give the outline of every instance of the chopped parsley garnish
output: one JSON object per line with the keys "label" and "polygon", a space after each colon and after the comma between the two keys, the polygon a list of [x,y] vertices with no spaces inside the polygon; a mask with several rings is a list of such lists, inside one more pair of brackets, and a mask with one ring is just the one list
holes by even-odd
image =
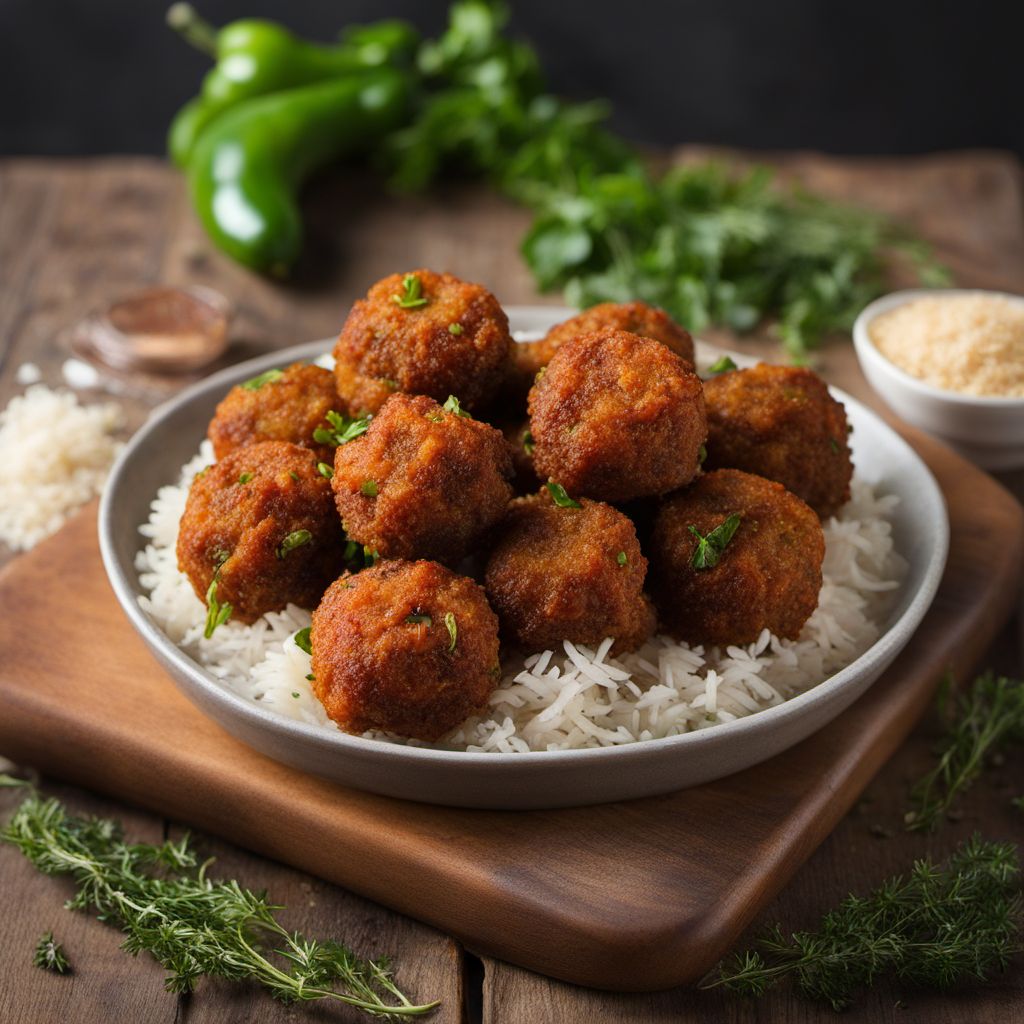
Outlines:
{"label": "chopped parsley garnish", "polygon": [[212,553],[211,560],[216,570],[220,569],[230,556],[230,552],[226,549],[217,549]]}
{"label": "chopped parsley garnish", "polygon": [[70,965],[61,944],[55,940],[52,931],[47,931],[40,939],[34,951],[33,962],[35,966],[61,974],[69,970]]}
{"label": "chopped parsley garnish", "polygon": [[300,693],[296,691],[292,691],[291,695],[294,699],[298,699],[300,697]]}
{"label": "chopped parsley garnish", "polygon": [[416,274],[406,274],[403,278],[403,292],[392,296],[392,300],[401,308],[418,308],[426,305],[428,300],[422,295],[422,283]]}
{"label": "chopped parsley garnish", "polygon": [[535,445],[531,430],[526,430],[523,435],[522,440],[522,446],[525,453],[532,456],[534,452]]}
{"label": "chopped parsley garnish", "polygon": [[312,539],[312,533],[308,530],[304,529],[300,529],[289,534],[285,537],[277,551],[277,557],[283,559],[293,550],[309,543]]}
{"label": "chopped parsley garnish", "polygon": [[699,449],[698,458],[698,465],[703,465],[706,460],[707,456],[707,450],[706,445],[702,444]]}
{"label": "chopped parsley garnish", "polygon": [[691,560],[692,567],[699,570],[711,568],[718,564],[720,557],[738,529],[741,519],[740,514],[731,514],[718,526],[704,536],[692,524],[687,528],[699,541]]}
{"label": "chopped parsley garnish", "polygon": [[454,323],[449,324],[448,329],[449,333],[455,336],[458,336],[462,334],[464,329],[463,329],[462,325],[456,322],[452,322]]}
{"label": "chopped parsley garnish", "polygon": [[829,442],[831,450],[834,454],[839,454],[841,450],[839,444],[835,438],[829,437]]}
{"label": "chopped parsley garnish", "polygon": [[331,427],[318,427],[313,434],[313,438],[317,443],[338,447],[351,441],[365,433],[369,425],[370,417],[350,418],[332,410],[327,413],[325,418]]}
{"label": "chopped parsley garnish", "polygon": [[254,391],[258,390],[266,384],[274,382],[280,379],[283,375],[283,371],[278,368],[274,368],[244,382],[240,386],[244,389]]}
{"label": "chopped parsley garnish", "polygon": [[457,397],[453,395],[450,395],[442,407],[443,411],[464,418],[471,418],[469,413],[462,410],[460,403]]}
{"label": "chopped parsley garnish", "polygon": [[218,567],[211,582],[206,595],[206,602],[208,610],[204,630],[204,637],[209,640],[217,628],[225,623],[230,619],[233,609],[230,603],[221,604],[216,597],[220,571]]}
{"label": "chopped parsley garnish", "polygon": [[212,466],[212,464],[205,466],[196,473],[193,479],[196,480],[200,479],[205,476]]}
{"label": "chopped parsley garnish", "polygon": [[617,563],[620,567],[624,567],[628,564],[628,559],[627,555],[625,551],[619,551],[617,557]]}
{"label": "chopped parsley garnish", "polygon": [[372,567],[380,559],[377,551],[349,539],[346,544],[343,558],[346,566],[353,572],[358,572],[363,569]]}
{"label": "chopped parsley garnish", "polygon": [[325,462],[318,462],[317,467],[318,472],[324,477],[329,480],[334,476],[334,468]]}
{"label": "chopped parsley garnish", "polygon": [[311,673],[308,673],[305,677],[307,681],[315,681],[315,674]]}
{"label": "chopped parsley garnish", "polygon": [[406,623],[417,625],[423,624],[429,627],[432,625],[432,617],[427,614],[417,614],[409,614],[405,619]]}
{"label": "chopped parsley garnish", "polygon": [[307,654],[311,655],[312,651],[311,644],[311,627],[305,627],[297,632],[293,638],[296,645]]}
{"label": "chopped parsley garnish", "polygon": [[713,374],[717,374],[737,369],[737,364],[727,355],[722,355],[718,360],[709,367],[709,373]]}
{"label": "chopped parsley garnish", "polygon": [[570,497],[563,486],[552,480],[545,484],[556,506],[563,508],[573,508],[577,509],[581,508],[581,504]]}
{"label": "chopped parsley garnish", "polygon": [[376,481],[367,479],[363,481],[360,486],[360,490],[363,495],[370,498],[375,498],[378,494],[378,487]]}
{"label": "chopped parsley garnish", "polygon": [[238,483],[243,485],[249,483],[253,478],[253,473],[249,472],[243,472],[239,477]]}
{"label": "chopped parsley garnish", "polygon": [[298,482],[299,478],[298,474],[294,471],[289,471],[289,477],[294,481]]}
{"label": "chopped parsley garnish", "polygon": [[444,622],[449,634],[450,640],[448,648],[448,653],[453,653],[456,647],[458,631],[457,630],[457,624],[455,614],[449,611],[444,615]]}

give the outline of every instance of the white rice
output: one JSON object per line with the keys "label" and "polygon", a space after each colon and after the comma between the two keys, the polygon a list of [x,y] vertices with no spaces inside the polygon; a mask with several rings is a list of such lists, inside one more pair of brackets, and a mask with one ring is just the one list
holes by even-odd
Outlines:
{"label": "white rice", "polygon": [[112,434],[122,425],[122,411],[116,403],[82,406],[71,392],[34,384],[23,395],[14,397],[0,415],[0,540],[15,550],[26,550],[58,530],[72,511],[98,494],[121,445]]}
{"label": "white rice", "polygon": [[[818,606],[797,641],[780,640],[765,630],[753,645],[707,649],[656,636],[634,653],[610,659],[611,638],[592,649],[564,641],[561,649],[508,658],[486,714],[468,720],[434,746],[460,750],[509,753],[615,745],[670,736],[731,721],[779,703],[819,683],[856,658],[876,640],[906,565],[894,549],[889,518],[898,498],[878,495],[866,482],[854,480],[852,501],[824,525],[826,544],[824,579]],[[175,543],[189,485],[195,473],[213,460],[208,441],[183,469],[180,483],[160,489],[147,522],[140,529],[149,542],[135,560],[146,595],[139,603],[168,636],[241,696],[287,717],[335,730],[309,686],[310,659],[293,641],[294,633],[310,624],[310,612],[294,606],[267,615],[251,626],[230,622],[218,628],[212,639],[203,639],[206,610],[176,566]],[[381,734],[366,734],[382,740],[423,744]]]}

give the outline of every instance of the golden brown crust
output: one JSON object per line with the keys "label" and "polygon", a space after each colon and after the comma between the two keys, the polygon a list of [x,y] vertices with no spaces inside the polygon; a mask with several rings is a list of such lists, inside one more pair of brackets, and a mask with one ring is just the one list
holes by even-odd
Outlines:
{"label": "golden brown crust", "polygon": [[853,468],[848,440],[848,424],[843,405],[831,397],[823,380],[809,369],[760,364],[752,368],[724,373],[705,382],[708,428],[706,468],[736,468],[777,481],[806,502],[822,517],[834,514],[849,500]]}
{"label": "golden brown crust", "polygon": [[313,688],[330,718],[347,731],[358,734],[374,728],[427,741],[436,740],[472,714],[483,709],[500,676],[498,622],[480,586],[432,561],[389,561],[335,581],[314,612],[311,632]]}
{"label": "golden brown crust", "polygon": [[578,335],[600,330],[615,330],[624,331],[660,342],[693,366],[694,362],[694,342],[689,332],[674,321],[665,311],[640,301],[619,303],[607,302],[590,307],[576,316],[554,326],[542,340],[523,347],[526,351],[521,355],[521,365],[531,367],[534,374],[548,363],[561,345]]}
{"label": "golden brown crust", "polygon": [[485,581],[488,596],[500,619],[505,637],[526,651],[559,650],[563,640],[595,646],[609,636],[616,637],[615,654],[638,648],[654,629],[654,611],[642,590],[647,569],[632,523],[626,516],[604,503],[582,499],[579,509],[557,507],[546,491],[513,502],[486,564]]}
{"label": "golden brown crust", "polygon": [[218,406],[207,432],[217,460],[242,446],[267,441],[285,441],[308,448],[315,453],[318,460],[330,463],[333,459],[333,447],[315,442],[313,432],[326,424],[327,412],[346,413],[345,404],[338,395],[332,373],[324,368],[297,362],[283,370],[281,376],[255,387],[247,388],[241,385],[232,388]]}
{"label": "golden brown crust", "polygon": [[453,565],[467,554],[486,531],[501,519],[511,495],[511,455],[500,431],[469,417],[446,411],[427,396],[392,395],[371,422],[365,435],[336,449],[333,486],[337,508],[349,537],[379,552],[385,558],[431,558]]}
{"label": "golden brown crust", "polygon": [[[266,612],[283,608],[288,602],[307,608],[315,606],[329,583],[343,567],[344,536],[334,507],[329,482],[317,471],[315,455],[306,448],[282,442],[264,442],[237,449],[196,477],[190,489],[177,540],[178,568],[188,576],[198,597],[205,602],[208,586],[218,572],[217,601],[233,605],[232,619],[250,624]],[[282,553],[285,539],[301,530],[309,531],[309,540]]]}
{"label": "golden brown crust", "polygon": [[[795,639],[818,604],[825,546],[821,524],[811,508],[779,484],[738,470],[725,469],[706,473],[687,489],[662,501],[651,541],[651,585],[663,627],[676,638],[692,643],[723,645],[753,643],[765,627],[779,637]],[[714,568],[696,569],[691,563],[699,541],[690,530],[691,525],[705,537],[734,513],[741,517],[739,526]]]}
{"label": "golden brown crust", "polygon": [[702,383],[686,362],[660,343],[624,331],[600,330],[565,341],[530,391],[529,408],[536,470],[541,477],[558,480],[571,494],[618,502],[668,492],[688,483],[699,470],[700,450],[707,436]]}
{"label": "golden brown crust", "polygon": [[[374,284],[365,298],[355,302],[334,348],[336,388],[355,413],[376,412],[393,392],[428,395],[441,402],[454,393],[467,409],[477,408],[493,395],[506,374],[513,345],[506,316],[494,296],[481,285],[465,282],[451,275],[420,269],[410,272],[419,279],[426,304],[415,308],[402,308],[393,299],[402,295],[404,274],[394,274]],[[458,334],[449,330],[457,324]]]}

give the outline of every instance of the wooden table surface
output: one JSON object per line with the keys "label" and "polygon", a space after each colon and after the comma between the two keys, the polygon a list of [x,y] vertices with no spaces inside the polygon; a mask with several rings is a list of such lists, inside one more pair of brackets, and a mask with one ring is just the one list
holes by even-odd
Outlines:
{"label": "wooden table surface", "polygon": [[[320,184],[308,197],[311,243],[294,285],[270,284],[229,263],[212,250],[192,216],[180,177],[156,159],[112,158],[86,161],[9,160],[0,165],[0,408],[19,390],[14,375],[22,362],[35,362],[50,385],[60,384],[68,326],[113,299],[149,283],[204,283],[225,292],[237,305],[230,360],[336,332],[351,302],[374,280],[396,269],[426,265],[484,282],[506,303],[557,302],[557,296],[538,296],[516,250],[529,215],[476,187],[451,188],[420,198],[395,198],[365,177]],[[735,1022],[826,1021],[835,1016],[780,989],[755,1002],[688,989],[645,995],[619,995],[574,988],[493,960],[479,961],[442,934],[330,885],[202,835],[202,847],[218,859],[217,872],[269,893],[289,908],[285,920],[312,934],[339,936],[362,954],[391,954],[400,984],[417,1000],[443,999],[437,1022]],[[207,982],[190,998],[164,993],[161,968],[144,956],[135,962],[119,951],[119,933],[62,907],[69,885],[38,874],[13,848],[0,847],[0,949],[0,1021],[11,1024],[57,1021],[102,1022],[348,1021],[360,1018],[342,1007],[284,1008],[249,986]],[[929,238],[961,284],[1024,291],[1024,229],[1020,165],[1001,153],[973,153],[912,159],[828,159],[805,154],[774,157],[781,169],[816,190],[890,212]],[[971,832],[1024,844],[1024,818],[1008,804],[1024,778],[1024,755],[1017,750],[978,784],[957,818],[931,837],[900,831],[908,784],[928,767],[937,723],[927,718],[867,790],[864,797],[745,937],[778,920],[787,928],[813,927],[820,915],[850,891],[864,891],[923,855],[942,857]],[[1009,972],[985,987],[969,987],[941,996],[887,985],[867,995],[842,1019],[857,1022],[992,1024],[1024,1017],[1024,964],[1019,956]],[[121,818],[130,834],[151,842],[180,833],[184,826],[46,779],[43,786],[79,811]],[[846,341],[839,338],[825,349],[819,367],[830,380],[876,406]],[[30,966],[38,935],[49,929],[64,943],[75,970],[60,978]],[[1017,621],[1009,624],[984,663],[1005,672],[1024,672]],[[139,424],[159,394],[121,394],[130,427]],[[709,332],[709,337],[771,358],[777,351],[767,335],[739,340]],[[1020,497],[1024,496],[1024,472],[1001,478]],[[0,814],[13,805],[17,794],[0,790]],[[687,150],[678,159],[702,158],[705,150]],[[0,562],[13,556],[0,547]]]}

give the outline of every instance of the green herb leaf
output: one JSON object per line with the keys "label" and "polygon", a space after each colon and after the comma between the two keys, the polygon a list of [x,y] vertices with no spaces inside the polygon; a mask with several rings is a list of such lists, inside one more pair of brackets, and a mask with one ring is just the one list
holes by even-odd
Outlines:
{"label": "green herb leaf", "polygon": [[287,535],[282,542],[276,553],[279,559],[283,559],[292,551],[311,542],[312,538],[312,534],[309,530],[301,529],[292,532]]}
{"label": "green herb leaf", "polygon": [[263,373],[244,382],[240,385],[243,389],[255,391],[260,389],[266,384],[278,381],[284,374],[283,370],[275,368],[266,371]]}
{"label": "green herb leaf", "polygon": [[34,951],[33,964],[38,967],[58,973],[63,974],[69,970],[70,965],[61,945],[55,941],[52,931],[47,931],[40,939]]}
{"label": "green herb leaf", "polygon": [[708,452],[705,444],[701,444],[699,449],[698,456],[698,465],[703,465],[706,461]]}
{"label": "green herb leaf", "polygon": [[709,373],[714,374],[718,374],[737,369],[737,366],[730,356],[726,355],[722,355],[718,360],[709,367]]}
{"label": "green herb leaf", "polygon": [[211,560],[216,572],[220,570],[220,569],[230,556],[230,552],[226,549],[216,549],[211,556]]}
{"label": "green herb leaf", "polygon": [[432,617],[427,614],[417,614],[409,614],[405,620],[407,623],[416,625],[423,624],[429,627],[432,625]]}
{"label": "green herb leaf", "polygon": [[469,413],[462,410],[460,403],[457,397],[453,395],[450,395],[442,407],[443,411],[464,418],[471,418]]}
{"label": "green herb leaf", "polygon": [[363,495],[370,498],[375,498],[378,494],[378,487],[375,481],[371,480],[364,480],[360,486],[360,490]]}
{"label": "green herb leaf", "polygon": [[206,593],[207,614],[205,622],[204,637],[210,639],[217,628],[225,623],[230,619],[233,609],[230,603],[220,604],[216,598],[220,571],[218,567]]}
{"label": "green herb leaf", "polygon": [[312,655],[311,638],[311,627],[305,627],[297,632],[293,638],[296,645],[308,655]]}
{"label": "green herb leaf", "polygon": [[463,329],[462,325],[456,322],[454,322],[448,325],[448,332],[454,336],[459,336],[463,334]]}
{"label": "green herb leaf", "polygon": [[[413,1005],[397,987],[386,961],[362,960],[338,941],[313,939],[286,928],[275,917],[278,910],[263,893],[245,888],[236,881],[217,881],[210,877],[210,861],[195,854],[188,837],[156,844],[128,842],[115,820],[71,816],[56,799],[44,799],[31,789],[0,834],[46,875],[69,876],[77,890],[67,906],[95,913],[101,920],[124,931],[123,949],[131,955],[148,951],[168,973],[167,988],[172,993],[189,993],[205,976],[258,984],[270,995],[285,1002],[329,1000],[347,1004],[375,1016],[390,1019],[424,1014],[438,1004]],[[55,969],[60,948],[47,933],[35,954]]]}
{"label": "green herb leaf", "polygon": [[406,274],[403,278],[403,292],[392,296],[392,300],[401,308],[418,308],[426,305],[428,301],[422,294],[422,283],[416,274]]}
{"label": "green herb leaf", "polygon": [[617,557],[617,564],[621,567],[626,567],[628,560],[627,555],[625,551],[619,551]]}
{"label": "green herb leaf", "polygon": [[294,481],[298,482],[299,478],[298,474],[294,471],[289,471],[289,477]]}
{"label": "green herb leaf", "polygon": [[241,485],[247,484],[249,482],[253,479],[253,473],[249,472],[243,472],[239,477],[238,483]]}
{"label": "green herb leaf", "polygon": [[522,437],[522,446],[524,451],[528,456],[532,456],[535,449],[535,445],[531,430],[526,430]]}
{"label": "green herb leaf", "polygon": [[[916,783],[911,792],[911,808],[905,816],[905,823],[910,830],[933,830],[979,776],[987,758],[1010,742],[1024,743],[1024,682],[986,672],[975,679],[971,686],[949,697],[950,719],[939,745],[939,759],[935,767]],[[953,679],[947,676],[946,685],[949,692],[953,692]]]}
{"label": "green herb leaf", "polygon": [[572,508],[577,509],[581,508],[581,504],[570,497],[562,485],[552,480],[547,483],[546,486],[551,495],[555,505],[561,508]]}
{"label": "green herb leaf", "polygon": [[1020,867],[1015,846],[984,841],[976,836],[962,844],[944,867],[923,859],[915,863],[909,873],[891,878],[865,897],[850,896],[822,918],[819,930],[786,935],[778,925],[766,934],[753,949],[729,957],[701,986],[707,988],[720,985],[732,991],[757,997],[786,977],[791,977],[800,995],[841,1010],[852,1004],[859,993],[887,979],[943,991],[966,979],[984,980],[1005,968],[1020,947]]}
{"label": "green herb leaf", "polygon": [[702,535],[696,527],[691,524],[688,529],[698,540],[698,544],[691,559],[691,566],[698,570],[708,569],[717,565],[722,554],[736,532],[741,522],[741,516],[737,514],[731,514],[718,526],[708,533],[706,537]]}
{"label": "green herb leaf", "polygon": [[451,611],[445,613],[444,622],[449,634],[450,640],[448,648],[448,653],[452,653],[456,650],[457,637],[458,633],[457,628],[456,616]]}
{"label": "green herb leaf", "polygon": [[344,563],[351,572],[356,573],[363,569],[372,567],[380,559],[377,551],[351,540],[347,540],[343,556]]}
{"label": "green herb leaf", "polygon": [[371,417],[351,418],[345,416],[334,411],[329,411],[326,416],[329,427],[318,427],[313,434],[313,438],[316,443],[338,447],[351,441],[365,433],[368,429]]}
{"label": "green herb leaf", "polygon": [[[296,691],[292,691],[291,696],[295,699],[299,699],[301,695],[300,693]],[[311,676],[307,676],[307,679],[313,678]]]}
{"label": "green herb leaf", "polygon": [[829,442],[830,448],[833,454],[838,454],[842,451],[838,442],[835,438],[830,437]]}
{"label": "green herb leaf", "polygon": [[317,469],[321,476],[322,476],[329,480],[333,478],[334,470],[332,466],[324,462],[317,462]]}

